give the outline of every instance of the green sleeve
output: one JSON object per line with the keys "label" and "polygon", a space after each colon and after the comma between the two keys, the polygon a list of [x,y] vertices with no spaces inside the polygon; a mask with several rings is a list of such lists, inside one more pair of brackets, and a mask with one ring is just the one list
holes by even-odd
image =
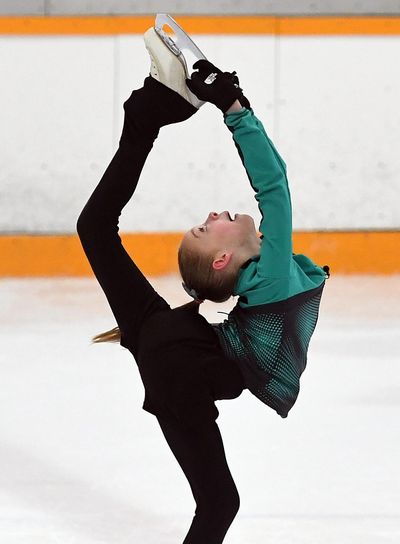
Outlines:
{"label": "green sleeve", "polygon": [[292,258],[292,214],[290,194],[286,174],[286,166],[268,137],[261,122],[257,119],[252,110],[242,109],[241,111],[225,115],[225,122],[232,134],[236,146],[254,192],[262,218],[259,229],[263,236],[257,273],[265,277],[276,278],[289,276]]}

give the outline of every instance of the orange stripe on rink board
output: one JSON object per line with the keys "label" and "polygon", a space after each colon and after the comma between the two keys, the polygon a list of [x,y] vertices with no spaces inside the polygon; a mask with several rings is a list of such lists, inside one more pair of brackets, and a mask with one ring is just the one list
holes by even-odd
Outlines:
{"label": "orange stripe on rink board", "polygon": [[332,273],[355,274],[391,274],[400,273],[400,257],[399,253],[400,243],[400,231],[367,232],[358,231],[354,232],[295,232],[293,238],[294,251],[298,253],[304,253],[321,266],[328,264],[331,269]]}
{"label": "orange stripe on rink board", "polygon": [[[400,231],[392,232],[294,232],[294,251],[308,255],[321,266],[327,264],[331,267],[332,273],[353,274],[391,274],[400,273]],[[0,239],[0,277],[61,276],[84,276],[92,274],[77,236],[73,235],[57,236],[17,235],[2,235]],[[125,247],[145,275],[161,275],[177,272],[177,250],[183,233],[144,233],[121,235]]]}
{"label": "orange stripe on rink board", "polygon": [[[27,235],[20,236],[0,236],[0,277],[59,276],[86,276],[92,273],[77,235],[53,235],[49,236]],[[126,234],[121,236],[125,248],[145,274],[152,275],[158,275],[167,274],[177,270],[177,250],[183,234],[177,233],[148,233],[144,234]]]}
{"label": "orange stripe on rink board", "polygon": [[[103,16],[81,17],[0,17],[0,34],[43,35],[106,35],[129,34],[142,34],[150,27],[154,25],[155,16]],[[176,17],[177,22],[184,27],[189,34],[273,34],[277,27],[275,17],[259,17],[255,16],[237,17],[223,17],[201,16],[191,17]]]}
{"label": "orange stripe on rink board", "polygon": [[15,16],[13,17],[0,17],[0,34],[23,35],[106,35],[129,34],[141,34],[154,24],[154,16],[137,17],[99,16],[74,16],[70,17],[58,16],[21,17]]}
{"label": "orange stripe on rink board", "polygon": [[[317,16],[303,17],[245,16],[183,16],[177,15],[176,20],[189,34],[210,34],[223,35],[227,34],[244,35],[336,35],[400,35],[400,17],[366,17],[360,16],[338,17],[321,17]],[[154,15],[144,16],[131,16],[18,16],[0,17],[0,34],[7,35],[100,35],[141,34],[154,24]]]}
{"label": "orange stripe on rink board", "polygon": [[278,28],[276,33],[280,35],[290,36],[291,35],[391,35],[400,35],[400,17],[360,17],[354,16],[352,17],[284,17],[277,19]]}

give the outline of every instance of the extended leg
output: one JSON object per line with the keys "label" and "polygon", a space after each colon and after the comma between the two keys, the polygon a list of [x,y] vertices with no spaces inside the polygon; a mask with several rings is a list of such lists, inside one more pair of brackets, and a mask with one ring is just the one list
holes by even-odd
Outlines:
{"label": "extended leg", "polygon": [[124,105],[125,115],[123,129],[118,150],[80,215],[77,224],[77,228],[84,250],[93,270],[106,296],[124,338],[125,333],[134,339],[135,335],[144,319],[153,311],[167,307],[166,303],[154,290],[124,249],[119,236],[118,222],[122,210],[134,193],[144,164],[161,127],[187,119],[197,110],[179,95],[152,78],[147,77],[142,88],[134,91]]}

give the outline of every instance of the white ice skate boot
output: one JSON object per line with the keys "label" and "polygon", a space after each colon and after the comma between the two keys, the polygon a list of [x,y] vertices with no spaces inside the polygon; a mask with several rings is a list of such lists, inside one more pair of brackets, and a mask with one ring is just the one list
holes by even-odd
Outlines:
{"label": "white ice skate boot", "polygon": [[[190,77],[189,71],[196,60],[202,59],[206,58],[200,50],[179,25],[175,22],[173,18],[165,14],[157,14],[155,22],[155,26],[147,30],[144,35],[145,45],[150,55],[151,60],[150,75],[161,83],[168,87],[179,94],[196,108],[199,108],[205,103],[197,98],[188,88],[185,80]],[[167,27],[174,32],[170,35],[163,29]]]}

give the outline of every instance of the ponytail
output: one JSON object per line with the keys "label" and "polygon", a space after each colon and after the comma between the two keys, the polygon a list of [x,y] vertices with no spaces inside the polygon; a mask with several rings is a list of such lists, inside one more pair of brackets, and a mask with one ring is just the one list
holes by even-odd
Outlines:
{"label": "ponytail", "polygon": [[101,333],[97,335],[92,338],[92,343],[102,343],[107,342],[120,343],[121,339],[121,333],[119,327],[116,327],[112,329],[103,333]]}

